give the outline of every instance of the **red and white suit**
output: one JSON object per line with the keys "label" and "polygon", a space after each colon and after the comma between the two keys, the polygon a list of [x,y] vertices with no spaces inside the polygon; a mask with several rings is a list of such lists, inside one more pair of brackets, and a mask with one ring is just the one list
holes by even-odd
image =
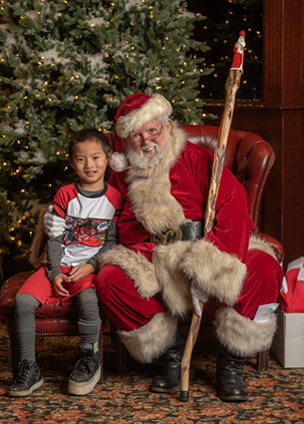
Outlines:
{"label": "red and white suit", "polygon": [[246,195],[243,187],[235,178],[228,169],[224,169],[217,201],[214,227],[204,239],[193,241],[179,241],[166,246],[156,245],[147,241],[149,235],[178,226],[188,221],[198,221],[203,219],[207,198],[213,155],[206,149],[186,141],[186,134],[174,123],[171,132],[175,143],[170,143],[165,156],[154,168],[141,170],[131,167],[126,172],[112,174],[110,183],[120,191],[125,201],[124,207],[118,223],[120,244],[104,254],[101,259],[102,268],[95,279],[96,289],[103,311],[120,330],[121,339],[133,357],[142,362],[150,362],[165,352],[174,339],[178,318],[183,316],[193,307],[190,292],[190,282],[193,281],[216,299],[217,305],[215,323],[218,340],[232,353],[246,357],[269,348],[276,328],[276,316],[263,323],[252,321],[260,305],[276,302],[282,276],[282,270],[271,247],[257,238],[250,239],[251,222],[248,217]]}

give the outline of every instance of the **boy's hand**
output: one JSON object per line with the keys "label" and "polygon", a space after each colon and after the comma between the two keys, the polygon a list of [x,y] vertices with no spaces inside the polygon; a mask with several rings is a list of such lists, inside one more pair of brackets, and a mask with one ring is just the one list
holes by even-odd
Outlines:
{"label": "boy's hand", "polygon": [[73,267],[69,274],[69,281],[74,282],[75,282],[85,277],[90,274],[95,272],[95,271],[94,267],[90,264],[83,264]]}
{"label": "boy's hand", "polygon": [[70,295],[69,291],[62,285],[62,282],[69,282],[71,281],[69,277],[63,274],[58,274],[53,280],[53,285],[54,291],[56,296],[61,297],[65,297]]}

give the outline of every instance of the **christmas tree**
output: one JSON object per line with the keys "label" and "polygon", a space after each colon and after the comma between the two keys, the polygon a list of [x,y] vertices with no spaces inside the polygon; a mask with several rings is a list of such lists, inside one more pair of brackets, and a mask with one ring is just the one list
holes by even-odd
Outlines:
{"label": "christmas tree", "polygon": [[1,102],[0,115],[1,130],[0,171],[1,180],[0,201],[0,218],[2,222],[0,233],[0,260],[8,255],[27,258],[40,205],[50,202],[59,187],[74,180],[74,175],[70,170],[67,155],[68,142],[74,132],[85,127],[94,127],[106,132],[112,131],[115,112],[125,97],[135,92],[144,92],[150,95],[156,91],[162,94],[174,105],[174,117],[183,123],[201,123],[203,102],[199,97],[199,80],[202,75],[206,75],[212,70],[200,67],[205,58],[198,58],[195,53],[209,49],[205,42],[197,42],[192,38],[194,24],[205,17],[188,12],[185,1],[173,0],[123,0],[111,1],[89,0],[2,0],[0,11],[0,42],[1,46],[0,65]]}

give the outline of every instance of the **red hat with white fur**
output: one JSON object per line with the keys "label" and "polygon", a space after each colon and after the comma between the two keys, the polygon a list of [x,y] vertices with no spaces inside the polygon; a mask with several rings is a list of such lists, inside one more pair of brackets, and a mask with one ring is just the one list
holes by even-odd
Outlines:
{"label": "red hat with white fur", "polygon": [[127,158],[122,152],[121,138],[127,138],[130,133],[137,130],[146,124],[156,119],[160,119],[164,117],[169,117],[172,112],[172,106],[161,94],[155,94],[151,96],[141,93],[135,93],[126,99],[119,108],[115,116],[115,127],[116,135],[114,141],[114,147],[116,151],[111,156],[110,161],[110,165],[113,170],[117,172],[122,172],[127,168],[128,164]]}

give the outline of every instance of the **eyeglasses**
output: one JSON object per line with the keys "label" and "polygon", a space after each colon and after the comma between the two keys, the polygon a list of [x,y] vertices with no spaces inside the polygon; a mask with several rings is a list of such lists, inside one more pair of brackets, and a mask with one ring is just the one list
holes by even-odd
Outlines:
{"label": "eyeglasses", "polygon": [[141,144],[145,141],[149,140],[153,142],[157,141],[163,129],[162,125],[159,129],[152,127],[145,131],[145,136],[140,132],[131,132],[127,138],[130,144],[134,145]]}

